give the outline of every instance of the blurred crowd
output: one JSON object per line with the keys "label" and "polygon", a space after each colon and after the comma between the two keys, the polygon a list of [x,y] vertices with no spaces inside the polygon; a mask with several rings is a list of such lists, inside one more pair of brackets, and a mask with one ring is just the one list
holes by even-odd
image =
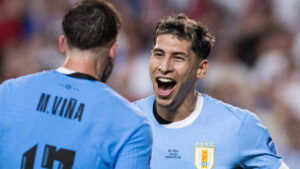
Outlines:
{"label": "blurred crowd", "polygon": [[[198,82],[197,89],[202,92],[234,105],[251,110],[259,116],[270,131],[276,144],[278,152],[291,168],[300,168],[297,164],[300,159],[300,19],[300,0],[294,0],[163,0],[111,0],[119,10],[123,20],[122,31],[118,38],[118,50],[113,73],[108,83],[123,96],[132,101],[152,94],[152,86],[148,71],[148,62],[151,54],[153,25],[163,16],[181,12],[203,23],[217,39],[209,60],[209,68],[206,78]],[[58,50],[58,36],[62,34],[61,21],[64,14],[76,0],[0,0],[0,82],[7,79],[48,69],[53,69],[59,67],[64,59]]]}

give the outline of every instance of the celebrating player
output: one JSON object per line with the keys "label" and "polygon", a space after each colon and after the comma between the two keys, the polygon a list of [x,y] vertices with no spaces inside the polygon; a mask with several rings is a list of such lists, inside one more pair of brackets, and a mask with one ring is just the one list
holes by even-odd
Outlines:
{"label": "celebrating player", "polygon": [[69,169],[73,168],[80,169],[148,169],[150,160],[152,140],[152,134],[146,116],[142,115],[133,105],[121,97],[104,83],[111,71],[116,51],[116,40],[120,27],[120,18],[113,5],[107,2],[98,0],[84,0],[73,7],[64,17],[62,25],[65,34],[58,39],[61,52],[65,54],[66,59],[64,65],[56,70],[50,70],[5,81],[0,87],[0,169],[18,169],[51,168]]}
{"label": "celebrating player", "polygon": [[162,19],[156,24],[154,32],[152,55],[150,61],[150,74],[155,95],[136,102],[134,103],[147,114],[151,122],[153,131],[152,165],[152,169],[188,169],[201,168],[209,169],[214,168],[218,169],[239,168],[282,169],[287,167],[276,153],[274,144],[267,130],[253,113],[233,106],[196,91],[196,80],[204,78],[208,67],[208,62],[207,58],[210,53],[214,39],[200,23],[187,17],[183,14],[179,14],[166,17]]}

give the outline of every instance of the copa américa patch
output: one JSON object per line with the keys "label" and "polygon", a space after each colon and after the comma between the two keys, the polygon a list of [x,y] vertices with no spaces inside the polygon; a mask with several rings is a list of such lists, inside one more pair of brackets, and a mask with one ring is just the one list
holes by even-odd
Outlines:
{"label": "copa am\u00e9rica patch", "polygon": [[267,145],[270,151],[274,153],[276,156],[277,154],[277,153],[275,145],[271,137],[269,137],[267,143]]}

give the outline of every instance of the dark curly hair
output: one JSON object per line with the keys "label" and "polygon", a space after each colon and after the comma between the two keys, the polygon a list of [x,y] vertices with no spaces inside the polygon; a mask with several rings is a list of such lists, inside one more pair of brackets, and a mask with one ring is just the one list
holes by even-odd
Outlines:
{"label": "dark curly hair", "polygon": [[153,40],[153,45],[157,44],[156,43],[156,40],[159,35],[166,34],[171,34],[177,37],[178,39],[183,40],[187,40],[191,42],[192,43],[191,48],[198,57],[205,59],[209,56],[212,47],[214,43],[214,38],[201,23],[194,20],[190,19],[185,15],[181,13],[179,14],[173,15],[162,18],[155,26]]}

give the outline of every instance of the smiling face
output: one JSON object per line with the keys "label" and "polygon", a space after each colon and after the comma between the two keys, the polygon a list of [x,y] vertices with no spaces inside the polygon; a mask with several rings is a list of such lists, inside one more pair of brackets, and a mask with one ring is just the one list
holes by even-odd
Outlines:
{"label": "smiling face", "polygon": [[150,61],[150,74],[156,99],[157,104],[162,107],[170,109],[176,109],[188,100],[194,95],[195,91],[196,82],[198,78],[203,78],[205,75],[207,67],[207,60],[202,60],[195,55],[191,48],[191,42],[184,40],[180,40],[175,36],[171,34],[162,34],[157,37],[155,45],[152,50],[152,53]]}

